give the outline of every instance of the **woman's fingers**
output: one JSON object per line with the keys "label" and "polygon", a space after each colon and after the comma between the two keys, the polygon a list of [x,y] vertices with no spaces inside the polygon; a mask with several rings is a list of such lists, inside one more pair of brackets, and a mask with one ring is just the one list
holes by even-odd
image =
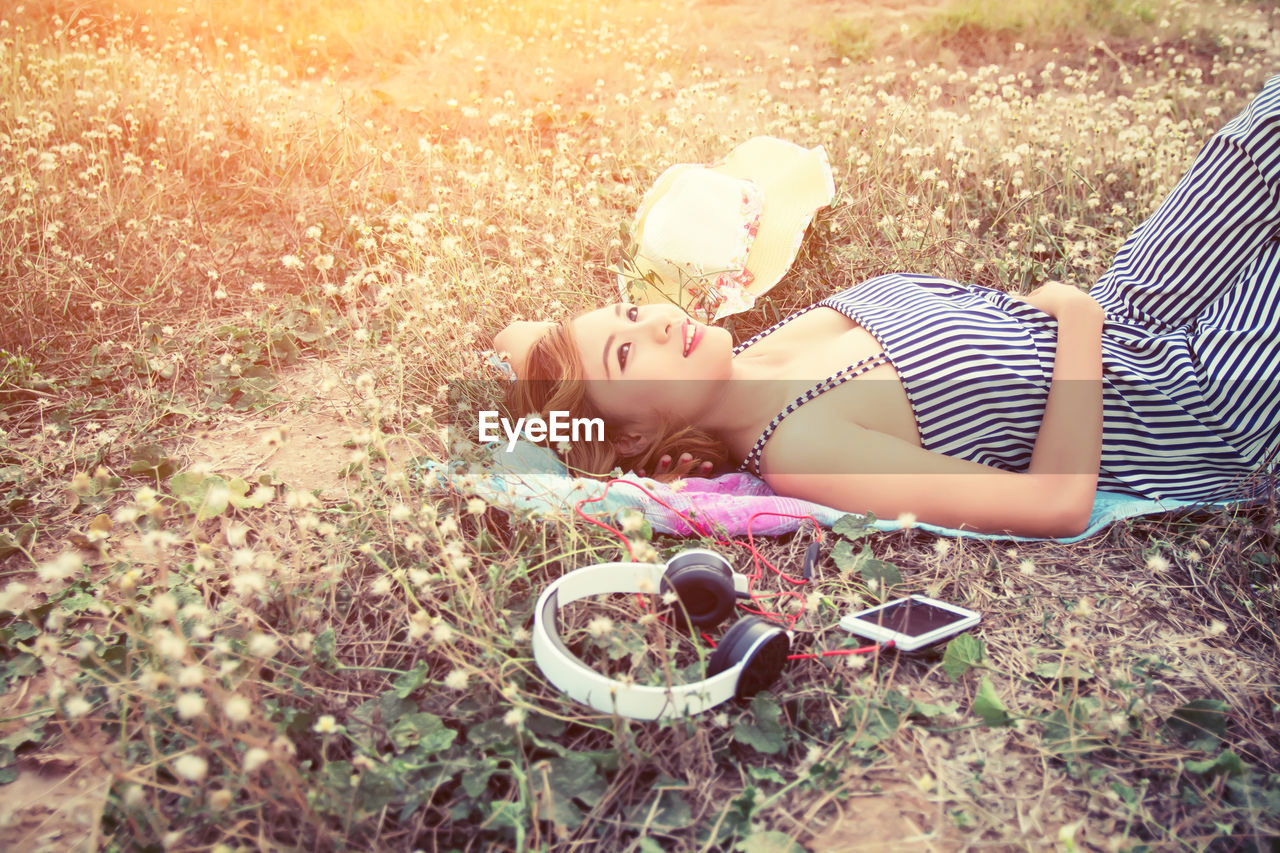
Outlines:
{"label": "woman's fingers", "polygon": [[1056,281],[1049,281],[1024,294],[1009,293],[1009,295],[1034,307],[1056,318],[1062,310],[1062,306],[1083,293],[1080,289],[1075,286]]}
{"label": "woman's fingers", "polygon": [[[664,455],[659,460],[655,469],[654,476],[658,476],[665,473],[669,470],[671,463],[671,459],[669,455]],[[642,468],[637,471],[642,476],[649,476],[645,470]]]}
{"label": "woman's fingers", "polygon": [[[653,476],[659,476],[668,473],[673,467],[671,455],[662,455],[657,464]],[[699,475],[705,475],[711,473],[713,469],[713,463],[704,461],[693,466]],[[678,465],[689,465],[696,462],[690,453],[683,453],[679,459]],[[642,476],[648,476],[644,469],[639,469],[638,473]]]}

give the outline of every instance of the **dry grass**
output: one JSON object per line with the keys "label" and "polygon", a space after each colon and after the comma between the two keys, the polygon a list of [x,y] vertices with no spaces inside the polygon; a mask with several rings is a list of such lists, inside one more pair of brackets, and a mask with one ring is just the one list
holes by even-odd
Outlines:
{"label": "dry grass", "polygon": [[[672,161],[705,162],[760,132],[827,146],[840,184],[787,279],[733,329],[740,338],[818,296],[879,272],[914,269],[1016,290],[1053,278],[1091,283],[1128,232],[1171,187],[1203,140],[1274,73],[1276,10],[1244,3],[1146,2],[1154,20],[1115,22],[1133,3],[1092,3],[1069,39],[1047,35],[1033,16],[998,20],[978,5],[886,3],[869,22],[862,6],[619,3],[192,3],[186,8],[49,0],[0,13],[0,675],[0,775],[90,778],[110,791],[96,825],[107,849],[602,849],[615,850],[818,849],[1265,849],[1280,832],[1280,759],[1276,745],[1280,634],[1276,506],[1123,522],[1080,544],[992,544],[906,531],[859,540],[900,569],[907,587],[983,611],[964,656],[798,661],[769,695],[688,721],[636,725],[591,715],[547,686],[530,657],[532,600],[552,576],[621,553],[616,540],[592,527],[507,513],[467,494],[425,490],[412,459],[444,457],[451,382],[480,374],[492,331],[514,317],[557,319],[611,297],[618,231],[653,178]],[[862,577],[835,564],[830,540],[800,627],[814,649],[843,643],[837,617],[872,595]],[[581,644],[620,667],[649,646],[628,603],[581,614]],[[27,850],[62,825],[29,809],[0,828],[0,845]],[[810,538],[807,531],[766,545],[778,562],[794,567]],[[937,30],[945,14],[964,17],[964,39]],[[652,655],[638,654],[636,677],[663,677]],[[700,647],[679,648],[673,666],[696,665]]]}

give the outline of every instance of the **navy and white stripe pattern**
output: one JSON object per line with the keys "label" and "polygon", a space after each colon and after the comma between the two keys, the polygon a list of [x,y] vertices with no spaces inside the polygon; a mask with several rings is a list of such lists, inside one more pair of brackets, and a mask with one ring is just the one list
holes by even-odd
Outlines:
{"label": "navy and white stripe pattern", "polygon": [[[1255,475],[1274,458],[1280,438],[1280,77],[1275,77],[1243,112],[1212,137],[1172,193],[1124,244],[1111,267],[1091,292],[1107,312],[1103,335],[1104,429],[1099,488],[1151,498],[1212,501],[1258,493]],[[826,306],[840,311],[874,334],[898,372],[914,412],[924,449],[1010,470],[1026,470],[1043,415],[1056,349],[1056,322],[1042,312],[997,290],[921,275],[893,274],[874,278],[800,311]],[[767,434],[752,452],[756,465]],[[774,329],[770,329],[735,350],[740,351]]]}

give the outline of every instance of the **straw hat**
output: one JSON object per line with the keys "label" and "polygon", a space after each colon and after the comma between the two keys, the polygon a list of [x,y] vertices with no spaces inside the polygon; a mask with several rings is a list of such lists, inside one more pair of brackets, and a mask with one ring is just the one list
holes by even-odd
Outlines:
{"label": "straw hat", "polygon": [[740,144],[722,161],[706,166],[678,163],[664,172],[644,198],[636,216],[633,231],[638,245],[634,268],[618,275],[623,300],[638,303],[673,302],[703,321],[713,321],[747,309],[782,278],[794,260],[805,231],[817,210],[831,203],[835,193],[833,176],[823,147],[808,149],[776,138],[760,136]]}
{"label": "straw hat", "polygon": [[[809,149],[775,138],[761,136],[740,144],[723,160],[710,165],[675,164],[663,173],[645,196],[635,218],[633,230],[638,248],[634,268],[618,276],[623,301],[636,303],[673,302],[706,323],[747,309],[782,278],[795,258],[805,231],[817,210],[831,203],[836,193],[831,169],[822,146]],[[495,336],[494,349],[507,357],[510,370],[502,369],[509,378],[521,376],[532,346],[556,325],[548,322],[515,321]],[[656,277],[656,287],[644,280]]]}

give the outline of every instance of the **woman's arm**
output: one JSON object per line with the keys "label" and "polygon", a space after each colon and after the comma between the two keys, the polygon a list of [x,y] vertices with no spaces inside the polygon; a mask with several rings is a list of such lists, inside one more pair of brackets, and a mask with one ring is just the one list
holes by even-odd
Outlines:
{"label": "woman's arm", "polygon": [[1024,300],[1055,317],[1058,322],[1058,335],[1052,379],[1045,412],[1034,447],[1027,473],[1058,475],[1058,482],[1075,514],[1082,517],[1081,530],[1086,526],[1096,494],[1103,428],[1101,340],[1104,310],[1088,294],[1070,285],[1051,283],[1026,296]]}
{"label": "woman's arm", "polygon": [[1027,472],[1010,472],[927,451],[894,437],[843,422],[819,430],[803,422],[784,421],[764,451],[762,475],[776,492],[854,512],[872,512],[884,519],[911,512],[918,520],[945,526],[1019,535],[1060,537],[1077,534],[1087,527],[1096,489],[1102,431],[1101,356],[1102,310],[1087,294],[1065,285],[1047,285],[1025,299],[1058,319],[1059,333],[1053,376],[1044,417]]}

